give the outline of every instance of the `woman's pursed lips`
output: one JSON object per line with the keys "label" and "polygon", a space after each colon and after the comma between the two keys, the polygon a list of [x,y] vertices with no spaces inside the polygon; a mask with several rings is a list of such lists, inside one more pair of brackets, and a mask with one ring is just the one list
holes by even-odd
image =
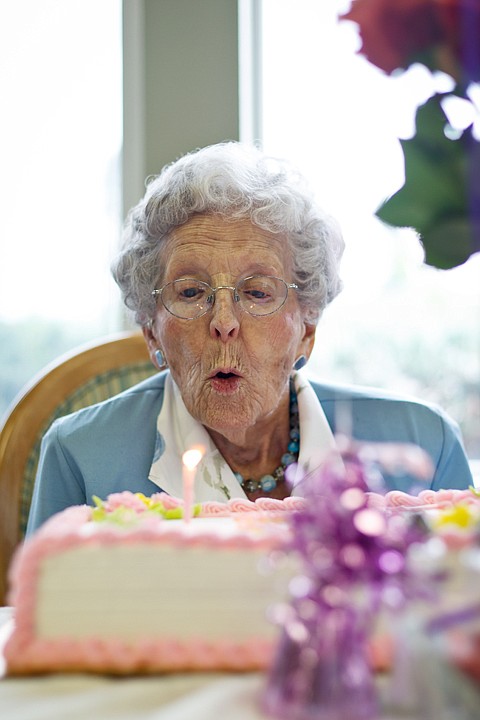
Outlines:
{"label": "woman's pursed lips", "polygon": [[209,375],[209,379],[217,378],[222,379],[227,379],[232,377],[236,377],[241,378],[242,376],[240,372],[236,369],[231,367],[220,367],[212,371]]}
{"label": "woman's pursed lips", "polygon": [[217,392],[224,395],[234,394],[238,389],[243,378],[243,376],[237,372],[234,368],[225,367],[221,368],[217,368],[214,372],[210,374],[209,378],[212,389]]}

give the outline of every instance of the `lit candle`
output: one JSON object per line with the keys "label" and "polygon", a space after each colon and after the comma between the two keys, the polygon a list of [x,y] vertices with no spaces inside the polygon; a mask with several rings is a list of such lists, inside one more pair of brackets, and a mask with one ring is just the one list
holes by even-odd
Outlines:
{"label": "lit candle", "polygon": [[196,469],[202,457],[202,452],[198,448],[194,448],[185,452],[182,457],[183,467],[183,475],[182,473],[183,487],[184,515],[184,520],[188,523],[192,517],[193,511],[194,484]]}

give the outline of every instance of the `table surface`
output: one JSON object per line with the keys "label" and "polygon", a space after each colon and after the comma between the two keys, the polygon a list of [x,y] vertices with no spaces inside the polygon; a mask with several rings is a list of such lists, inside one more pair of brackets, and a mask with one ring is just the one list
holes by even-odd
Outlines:
{"label": "table surface", "polygon": [[[265,715],[259,711],[259,703],[265,680],[263,674],[193,673],[143,677],[116,678],[99,675],[75,674],[58,674],[21,678],[6,677],[1,649],[11,628],[12,612],[11,608],[0,608],[0,718],[12,720],[83,720],[87,718],[107,720],[180,720],[265,720]],[[385,712],[380,720],[479,720],[480,691],[470,683],[449,673],[447,685],[451,686],[454,678],[454,699],[445,702],[443,679],[434,673],[432,679],[436,686],[429,695],[428,708],[413,712],[405,708],[401,714]],[[409,689],[403,694],[408,696]]]}
{"label": "table surface", "polygon": [[[0,718],[11,720],[83,720],[88,717],[95,718],[123,720],[209,720],[216,717],[231,720],[264,720],[264,716],[257,709],[258,701],[263,685],[263,677],[258,674],[189,673],[166,676],[117,678],[99,675],[61,674],[22,678],[5,678],[5,666],[2,658],[0,689]],[[0,649],[4,643],[11,628],[11,608],[0,608]]]}

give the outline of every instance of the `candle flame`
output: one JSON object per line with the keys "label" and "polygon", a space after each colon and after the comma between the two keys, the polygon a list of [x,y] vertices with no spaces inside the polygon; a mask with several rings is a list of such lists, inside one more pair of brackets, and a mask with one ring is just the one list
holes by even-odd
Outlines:
{"label": "candle flame", "polygon": [[182,459],[183,464],[190,470],[194,470],[199,463],[203,455],[201,450],[197,448],[193,448],[188,450],[183,454]]}

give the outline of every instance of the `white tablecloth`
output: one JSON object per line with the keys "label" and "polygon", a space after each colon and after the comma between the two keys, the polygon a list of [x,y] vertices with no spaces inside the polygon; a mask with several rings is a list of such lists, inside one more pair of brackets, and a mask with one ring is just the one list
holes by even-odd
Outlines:
{"label": "white tablecloth", "polygon": [[[166,676],[123,678],[76,674],[61,674],[22,678],[9,678],[4,675],[5,668],[0,665],[0,720],[243,720],[265,720],[258,703],[265,679],[261,674],[245,674],[197,673]],[[436,687],[431,689],[432,697],[438,697],[438,702],[431,703],[432,711],[422,711],[421,716],[410,714],[405,710],[398,716],[391,713],[384,714],[381,720],[478,720],[480,716],[480,692],[470,683],[448,672],[447,684],[454,688],[453,706],[447,708],[443,698],[442,677],[433,675]],[[11,609],[0,607],[0,659],[2,645],[11,626]]]}

